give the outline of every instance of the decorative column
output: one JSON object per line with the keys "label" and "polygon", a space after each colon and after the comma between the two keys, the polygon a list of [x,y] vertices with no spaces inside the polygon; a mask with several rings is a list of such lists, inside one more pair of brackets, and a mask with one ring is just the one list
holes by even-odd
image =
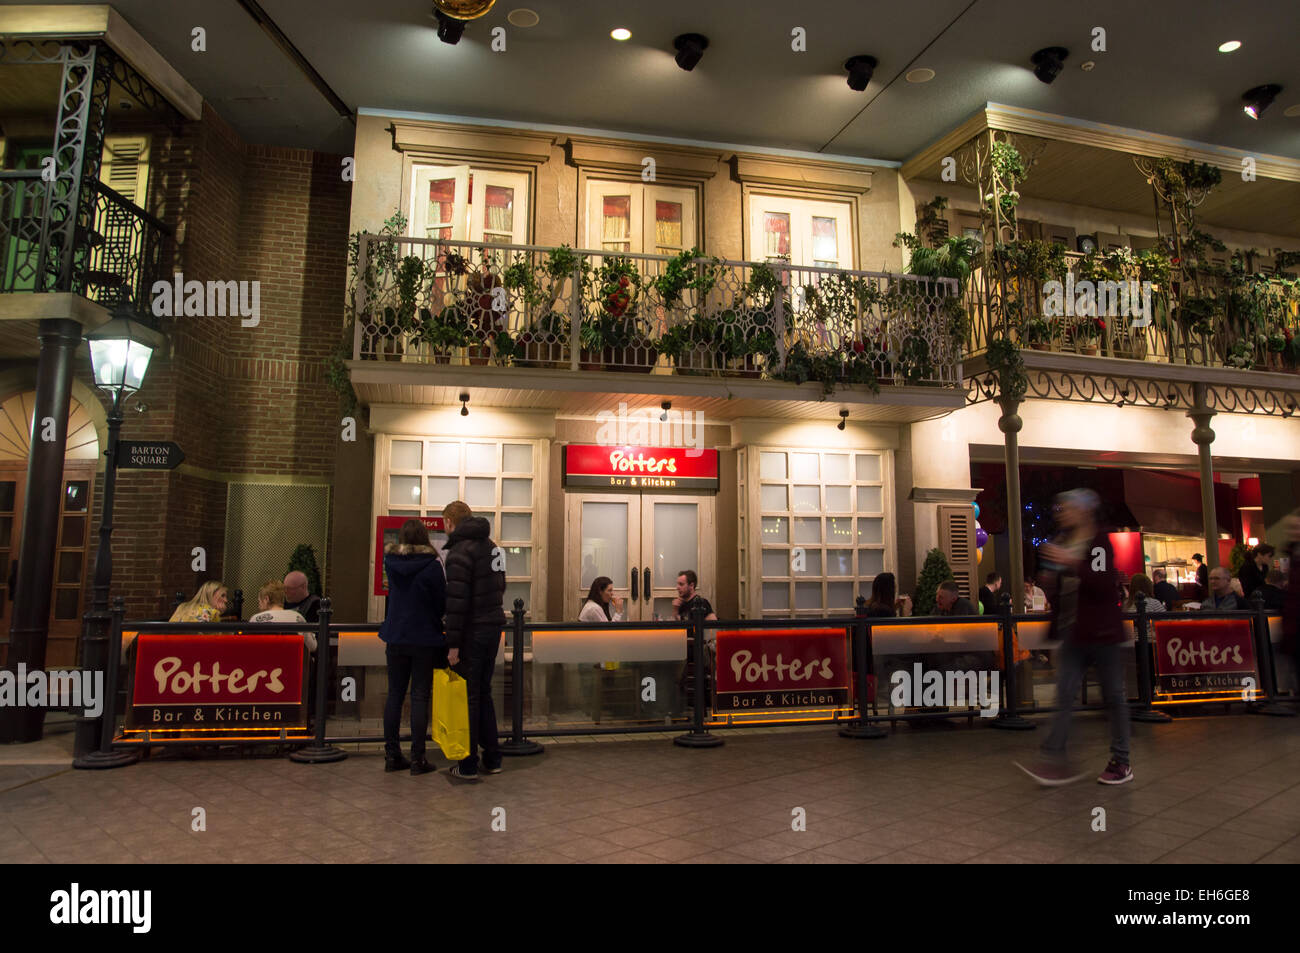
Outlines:
{"label": "decorative column", "polygon": [[1201,498],[1206,564],[1208,569],[1218,568],[1218,538],[1217,515],[1215,506],[1211,446],[1216,435],[1209,425],[1215,411],[1209,409],[1206,399],[1206,386],[1202,383],[1194,383],[1194,406],[1186,413],[1196,425],[1192,432],[1192,440],[1198,446]]}
{"label": "decorative column", "polygon": [[1017,412],[1022,400],[1001,396],[996,400],[1003,411],[997,425],[1004,435],[1004,450],[1007,503],[1007,522],[1009,571],[1013,578],[1007,580],[1005,591],[1011,596],[1013,613],[1025,612],[1023,579],[1024,575],[1022,509],[1020,492],[1018,434],[1023,427],[1023,421]]}

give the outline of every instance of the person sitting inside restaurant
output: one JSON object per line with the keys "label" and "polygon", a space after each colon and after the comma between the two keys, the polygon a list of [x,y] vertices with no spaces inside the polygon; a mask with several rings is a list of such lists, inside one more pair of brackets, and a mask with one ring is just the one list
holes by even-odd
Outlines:
{"label": "person sitting inside restaurant", "polygon": [[995,615],[998,610],[998,594],[1001,590],[1002,578],[998,572],[990,572],[986,578],[986,584],[980,588],[978,595],[979,602],[983,608],[983,615]]}
{"label": "person sitting inside restaurant", "polygon": [[1180,600],[1180,596],[1176,587],[1167,581],[1167,572],[1163,569],[1155,569],[1153,576],[1154,581],[1153,588],[1153,596],[1162,602],[1166,611],[1172,611],[1176,602]]}
{"label": "person sitting inside restaurant", "polygon": [[1045,591],[1037,585],[1032,578],[1026,578],[1024,582],[1025,602],[1025,612],[1046,612],[1050,610]]}
{"label": "person sitting inside restaurant", "polygon": [[871,597],[866,606],[866,616],[875,618],[907,616],[911,615],[911,599],[906,595],[896,598],[896,578],[892,572],[882,572],[873,577]]}
{"label": "person sitting inside restaurant", "polygon": [[194,598],[178,606],[168,621],[172,622],[195,623],[219,622],[227,607],[227,589],[221,581],[210,581],[201,585]]}
{"label": "person sitting inside restaurant", "polygon": [[678,594],[672,604],[678,619],[682,621],[689,621],[696,606],[704,607],[706,621],[716,621],[717,617],[709,601],[697,593],[698,577],[694,570],[687,569],[678,574],[676,585]]}
{"label": "person sitting inside restaurant", "polygon": [[1167,611],[1164,603],[1154,596],[1152,582],[1145,574],[1139,573],[1133,575],[1129,580],[1129,594],[1125,601],[1124,606],[1124,611],[1135,611],[1140,603],[1146,613]]}
{"label": "person sitting inside restaurant", "polygon": [[936,615],[955,616],[976,616],[978,612],[974,605],[967,599],[961,596],[957,583],[953,580],[948,580],[940,584],[936,592]]}
{"label": "person sitting inside restaurant", "polygon": [[[260,611],[248,619],[253,623],[305,623],[306,621],[298,611],[284,608],[284,586],[279,580],[270,580],[260,588],[258,598]],[[308,652],[315,652],[317,645],[317,641],[314,633],[303,630],[304,640]]]}
{"label": "person sitting inside restaurant", "polygon": [[1265,607],[1270,613],[1282,613],[1284,608],[1286,596],[1286,576],[1281,570],[1272,569],[1267,574],[1265,583],[1256,590],[1262,595]]}
{"label": "person sitting inside restaurant", "polygon": [[1208,597],[1202,600],[1200,608],[1204,610],[1236,610],[1245,608],[1238,599],[1232,588],[1233,580],[1226,567],[1219,566],[1208,572],[1209,593]]}
{"label": "person sitting inside restaurant", "polygon": [[1265,543],[1257,546],[1253,549],[1238,571],[1237,578],[1240,581],[1243,599],[1248,600],[1254,591],[1264,585],[1271,566],[1271,562],[1275,551],[1271,545]]}
{"label": "person sitting inside restaurant", "polygon": [[320,596],[309,592],[307,575],[300,571],[293,571],[286,575],[283,582],[285,598],[284,608],[298,612],[306,622],[315,622],[319,621]]}
{"label": "person sitting inside restaurant", "polygon": [[593,581],[579,616],[579,622],[589,623],[622,622],[622,599],[615,594],[613,582],[609,577],[598,576]]}

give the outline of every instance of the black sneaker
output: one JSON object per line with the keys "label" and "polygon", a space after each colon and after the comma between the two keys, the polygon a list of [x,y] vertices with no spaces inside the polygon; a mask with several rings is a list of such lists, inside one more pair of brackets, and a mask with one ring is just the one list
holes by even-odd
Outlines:
{"label": "black sneaker", "polygon": [[450,776],[459,780],[469,782],[481,782],[482,778],[476,773],[471,774],[463,772],[461,766],[458,764],[451,767],[449,771]]}
{"label": "black sneaker", "polygon": [[427,773],[431,773],[436,771],[436,767],[424,758],[421,758],[411,763],[410,768],[410,772],[412,776],[418,776]]}
{"label": "black sneaker", "polygon": [[392,772],[409,768],[412,763],[399,753],[396,757],[385,757],[385,772]]}

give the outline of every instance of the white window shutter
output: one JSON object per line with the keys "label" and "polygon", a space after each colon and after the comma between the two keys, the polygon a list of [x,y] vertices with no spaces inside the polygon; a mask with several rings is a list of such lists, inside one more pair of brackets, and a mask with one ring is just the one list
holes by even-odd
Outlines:
{"label": "white window shutter", "polygon": [[144,136],[108,136],[105,140],[100,178],[101,182],[141,208],[146,208],[147,203],[149,138]]}

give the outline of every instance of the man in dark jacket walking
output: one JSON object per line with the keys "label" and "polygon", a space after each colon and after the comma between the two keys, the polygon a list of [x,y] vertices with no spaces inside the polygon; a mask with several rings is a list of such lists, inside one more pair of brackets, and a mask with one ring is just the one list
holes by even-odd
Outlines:
{"label": "man in dark jacket walking", "polygon": [[504,553],[489,537],[488,520],[474,516],[466,503],[455,500],[442,511],[448,536],[445,548],[447,591],[445,626],[451,667],[466,679],[469,715],[470,754],[450,771],[451,776],[464,780],[480,781],[479,748],[483,749],[482,773],[495,774],[502,771],[496,717],[491,690],[495,662],[506,620],[503,604],[506,582]]}
{"label": "man in dark jacket walking", "polygon": [[1072,714],[1088,665],[1096,665],[1111,732],[1111,759],[1097,781],[1113,785],[1132,781],[1129,746],[1130,728],[1122,646],[1125,637],[1117,595],[1119,590],[1113,551],[1106,534],[1097,523],[1101,499],[1092,490],[1078,489],[1058,495],[1055,506],[1060,534],[1040,548],[1041,578],[1053,606],[1051,638],[1062,641],[1059,651],[1058,709],[1041,750],[1042,761],[1032,768],[1018,765],[1041,784],[1049,786],[1067,784],[1084,777],[1068,768],[1066,751]]}

